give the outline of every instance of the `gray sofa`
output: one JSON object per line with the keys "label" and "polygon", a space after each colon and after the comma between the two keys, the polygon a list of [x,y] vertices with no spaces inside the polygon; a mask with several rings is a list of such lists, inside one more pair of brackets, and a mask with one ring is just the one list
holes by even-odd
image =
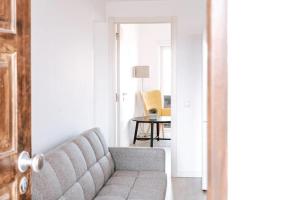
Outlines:
{"label": "gray sofa", "polygon": [[38,173],[33,173],[32,184],[32,200],[38,200],[126,200],[164,200],[166,191],[167,181],[165,171],[165,153],[163,149],[133,148],[108,148],[99,129],[95,128],[85,132],[76,138],[59,146],[45,155],[45,163],[43,169]]}

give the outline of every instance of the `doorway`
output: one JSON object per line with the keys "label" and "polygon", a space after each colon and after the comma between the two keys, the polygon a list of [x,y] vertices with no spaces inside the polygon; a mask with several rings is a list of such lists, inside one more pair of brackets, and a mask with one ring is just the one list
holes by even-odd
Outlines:
{"label": "doorway", "polygon": [[[115,53],[116,65],[116,93],[117,103],[116,115],[117,121],[116,126],[117,134],[117,146],[149,146],[151,141],[145,139],[150,137],[150,125],[140,123],[137,128],[135,123],[131,121],[135,117],[144,117],[149,115],[149,110],[155,107],[158,116],[164,115],[159,109],[167,109],[171,110],[172,88],[172,27],[171,23],[115,23],[116,37],[116,49]],[[171,128],[170,124],[160,124],[160,129],[159,134],[155,133],[155,135],[164,139],[171,137]],[[154,146],[167,147],[171,147],[171,140],[154,140]],[[149,97],[156,98],[160,105],[146,105]],[[159,96],[148,96],[154,91],[158,92]],[[136,127],[137,131],[136,142],[134,142]],[[170,114],[166,115],[171,118]]]}

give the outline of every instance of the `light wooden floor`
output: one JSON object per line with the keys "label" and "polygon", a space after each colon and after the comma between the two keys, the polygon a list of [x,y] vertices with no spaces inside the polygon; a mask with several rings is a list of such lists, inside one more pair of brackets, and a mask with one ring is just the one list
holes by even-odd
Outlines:
{"label": "light wooden floor", "polygon": [[169,181],[168,184],[171,188],[168,189],[172,191],[167,191],[167,195],[166,200],[205,200],[206,198],[205,194],[204,193],[201,189],[201,179],[199,178],[172,178],[171,185],[171,187]]}
{"label": "light wooden floor", "polygon": [[[201,178],[177,178],[171,177],[171,141],[154,141],[154,147],[161,147],[165,149],[166,151],[166,172],[168,176],[168,184],[167,189],[166,200],[203,200],[207,199],[205,194],[201,189]],[[135,145],[131,145],[134,147],[149,147],[149,141],[137,141]]]}
{"label": "light wooden floor", "polygon": [[187,178],[175,177],[171,177],[171,151],[169,147],[165,148],[166,152],[166,171],[168,178],[168,184],[167,189],[166,200],[204,200],[206,199],[205,194],[201,189],[202,188],[201,181],[202,183],[201,178]]}

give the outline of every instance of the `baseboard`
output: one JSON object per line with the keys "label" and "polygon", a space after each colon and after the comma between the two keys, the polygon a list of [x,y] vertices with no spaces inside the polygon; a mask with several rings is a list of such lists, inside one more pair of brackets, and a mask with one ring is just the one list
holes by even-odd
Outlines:
{"label": "baseboard", "polygon": [[202,178],[202,174],[201,171],[176,171],[178,172],[174,175],[177,175],[174,177],[191,177]]}

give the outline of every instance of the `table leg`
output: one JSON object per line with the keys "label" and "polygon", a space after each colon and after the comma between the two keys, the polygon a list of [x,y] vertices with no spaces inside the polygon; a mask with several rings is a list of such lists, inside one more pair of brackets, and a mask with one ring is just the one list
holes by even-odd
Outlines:
{"label": "table leg", "polygon": [[153,147],[153,125],[155,124],[151,123],[151,139],[150,146]]}
{"label": "table leg", "polygon": [[156,123],[157,131],[157,141],[159,141],[160,131],[160,126],[159,128],[160,124],[158,123]]}
{"label": "table leg", "polygon": [[138,130],[139,122],[137,121],[136,123],[135,132],[133,144],[137,143],[136,142]]}

